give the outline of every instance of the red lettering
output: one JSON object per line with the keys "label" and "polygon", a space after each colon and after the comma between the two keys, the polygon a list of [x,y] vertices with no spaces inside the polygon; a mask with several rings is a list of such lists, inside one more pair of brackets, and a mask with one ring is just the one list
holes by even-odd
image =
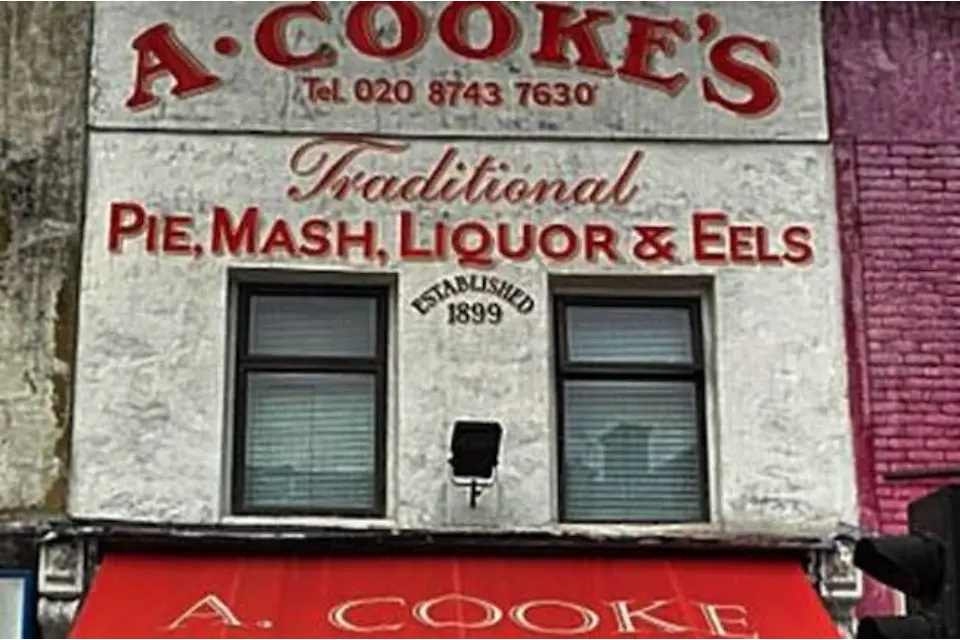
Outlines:
{"label": "red lettering", "polygon": [[652,70],[654,57],[658,52],[671,59],[676,54],[676,43],[673,38],[689,40],[689,32],[685,23],[678,19],[661,20],[652,18],[627,15],[626,19],[631,26],[623,62],[617,72],[621,78],[629,79],[662,91],[671,96],[677,95],[687,83],[688,77],[685,73],[679,72],[666,76],[656,75]]}
{"label": "red lettering", "polygon": [[521,223],[521,238],[520,247],[516,249],[510,246],[511,233],[510,224],[506,223],[498,223],[496,228],[497,234],[497,242],[500,254],[506,258],[519,261],[527,260],[532,257],[535,247],[535,236],[536,230],[533,224],[525,223]]}
{"label": "red lettering", "polygon": [[697,212],[693,215],[692,226],[693,246],[695,261],[706,264],[723,264],[729,261],[741,265],[779,265],[785,262],[792,264],[805,264],[813,258],[812,234],[809,228],[802,225],[795,225],[787,228],[779,235],[786,251],[778,252],[772,243],[770,230],[762,225],[730,224],[728,216],[721,212]]}
{"label": "red lettering", "polygon": [[365,258],[379,257],[379,252],[376,222],[371,220],[363,221],[359,231],[351,228],[350,223],[343,221],[332,223],[320,217],[311,217],[295,228],[286,220],[278,218],[271,222],[261,243],[258,231],[261,226],[260,211],[255,207],[247,207],[237,221],[226,207],[215,206],[213,211],[211,249],[217,255],[228,253],[233,255],[254,254],[268,255],[283,254],[290,256],[326,257],[334,253],[341,258],[346,258],[354,248],[360,247]]}
{"label": "red lettering", "polygon": [[675,258],[676,244],[670,239],[674,230],[673,226],[658,224],[646,224],[644,225],[635,225],[633,229],[636,239],[632,252],[634,257],[641,262],[651,262],[670,261]]}
{"label": "red lettering", "polygon": [[337,221],[337,255],[341,258],[347,258],[351,250],[355,247],[361,248],[364,258],[371,258],[375,255],[378,248],[376,223],[370,220],[366,220],[361,223],[362,229],[358,232],[351,232],[348,221]]}
{"label": "red lettering", "polygon": [[[410,56],[421,48],[426,38],[426,18],[414,2],[358,2],[353,4],[345,19],[346,38],[360,52],[368,56],[379,58],[394,59]],[[397,18],[398,34],[396,42],[387,46],[382,40],[383,31],[376,28],[375,19],[379,9],[389,7]]]}
{"label": "red lettering", "polygon": [[615,179],[613,187],[610,193],[594,201],[598,204],[603,204],[610,198],[614,206],[623,206],[629,204],[635,197],[640,188],[633,184],[633,180],[640,163],[644,157],[644,153],[640,151],[633,151],[628,160],[623,166]]}
{"label": "red lettering", "polygon": [[191,216],[181,215],[172,215],[164,218],[163,222],[162,241],[162,252],[173,254],[188,254],[193,252],[193,245],[190,243],[191,237],[189,228],[193,221]]}
{"label": "red lettering", "polygon": [[[708,264],[722,264],[726,262],[726,255],[723,247],[724,243],[724,236],[712,229],[712,225],[726,225],[728,217],[724,212],[695,212],[692,217],[692,240],[694,256],[696,262]],[[710,250],[717,248],[717,243],[721,244],[719,252]]]}
{"label": "red lettering", "polygon": [[[358,140],[357,144],[340,156],[327,167],[329,155],[323,146],[338,139],[318,138],[301,145],[290,158],[290,169],[293,174],[302,177],[315,177],[316,181],[308,190],[296,185],[288,186],[287,195],[296,202],[301,202],[314,197],[324,190],[332,191],[335,198],[342,200],[345,196],[344,191],[351,181],[344,175],[344,171],[364,150],[377,144],[366,140]],[[316,157],[312,164],[309,160],[311,151],[316,151]]]}
{"label": "red lettering", "polygon": [[[440,38],[451,52],[470,60],[493,60],[507,55],[518,43],[521,32],[521,26],[515,15],[501,2],[449,2],[440,14],[437,23]],[[468,40],[469,20],[472,13],[481,9],[487,13],[490,23],[491,36],[489,42],[481,48],[474,47]]]}
{"label": "red lettering", "polygon": [[418,246],[419,226],[417,219],[413,213],[409,211],[402,211],[400,214],[399,244],[400,260],[430,260],[436,256],[430,248]]}
{"label": "red lettering", "polygon": [[111,252],[119,252],[125,238],[138,236],[142,231],[148,214],[142,206],[136,203],[126,202],[111,203],[108,230],[108,247]]}
{"label": "red lettering", "polygon": [[145,248],[147,253],[154,254],[158,252],[159,243],[158,222],[158,216],[154,215],[148,215],[146,219],[146,239]]}
{"label": "red lettering", "polygon": [[324,23],[330,23],[330,17],[323,2],[306,2],[279,6],[265,14],[254,29],[254,40],[257,51],[268,62],[284,69],[301,69],[311,67],[328,67],[336,63],[337,53],[328,44],[321,44],[314,52],[303,54],[294,53],[290,50],[285,33],[286,27],[291,20],[299,18],[313,18]]}
{"label": "red lettering", "polygon": [[411,201],[480,203],[541,204],[548,202],[563,205],[571,203],[622,206],[632,201],[639,191],[634,181],[644,156],[639,150],[632,151],[612,180],[603,174],[585,176],[574,182],[561,178],[532,176],[514,170],[511,164],[491,155],[484,155],[471,162],[462,156],[456,146],[447,147],[442,154],[425,172],[412,175],[373,171],[357,167],[358,158],[364,153],[399,154],[408,152],[408,145],[375,139],[343,136],[328,136],[308,141],[294,151],[289,162],[291,173],[304,180],[304,184],[290,184],[287,189],[287,196],[298,203],[323,196],[340,200],[356,195],[369,202]]}
{"label": "red lettering", "polygon": [[567,55],[567,43],[573,43],[577,53],[576,66],[585,71],[604,73],[613,72],[596,32],[597,28],[612,21],[612,13],[589,9],[577,20],[571,20],[577,11],[573,6],[542,3],[535,4],[541,15],[541,31],[539,48],[531,54],[531,60],[536,64],[569,67],[571,63]]}
{"label": "red lettering", "polygon": [[[519,263],[535,257],[559,263],[579,258],[595,264],[602,259],[612,264],[621,262],[618,228],[606,223],[590,223],[577,227],[561,221],[540,226],[527,222],[518,223],[518,232],[510,222],[489,223],[481,220],[441,221],[422,227],[416,213],[401,210],[398,230],[399,260],[446,261],[449,252],[460,267],[487,268],[502,260]],[[376,220],[330,221],[320,217],[309,217],[297,226],[280,217],[263,220],[258,207],[246,207],[241,215],[235,217],[227,207],[216,205],[212,210],[210,248],[215,255],[273,255],[350,258],[357,248],[365,260],[376,259],[384,265],[390,256],[379,244],[379,228]],[[805,225],[787,226],[779,236],[780,247],[769,229],[759,224],[731,223],[729,216],[722,211],[694,212],[691,236],[694,261],[703,264],[775,265],[786,263],[802,266],[814,258],[813,232]],[[193,216],[181,214],[164,215],[151,214],[139,203],[115,202],[111,204],[107,234],[109,251],[119,252],[128,238],[144,235],[144,252],[201,256],[205,245],[192,243]],[[677,246],[671,238],[674,228],[668,225],[649,224],[632,226],[635,236],[632,256],[644,263],[671,262]]]}
{"label": "red lettering", "polygon": [[616,248],[617,238],[617,234],[614,228],[605,224],[587,224],[585,227],[585,233],[584,252],[586,260],[590,262],[596,262],[601,252],[612,263],[619,262],[619,255]]}
{"label": "red lettering", "polygon": [[364,199],[371,202],[379,200],[386,202],[390,202],[396,199],[397,184],[401,179],[397,176],[374,175],[364,184],[361,190],[361,194]]}
{"label": "red lettering", "polygon": [[260,210],[256,207],[246,207],[240,218],[239,224],[234,224],[234,217],[226,207],[214,206],[211,227],[212,232],[211,243],[211,250],[214,254],[221,255],[225,252],[231,255],[245,254],[254,254],[257,248],[258,231],[260,227]]}
{"label": "red lettering", "polygon": [[755,227],[756,241],[756,250],[757,262],[760,264],[777,265],[781,264],[782,260],[781,256],[771,251],[770,234],[768,229],[760,225]]}
{"label": "red lettering", "polygon": [[259,253],[263,255],[272,255],[276,252],[280,252],[285,254],[290,257],[296,257],[298,248],[289,225],[284,219],[278,218],[273,221],[267,232],[267,236],[263,243],[259,248]]}
{"label": "red lettering", "polygon": [[578,205],[583,205],[596,202],[601,198],[603,190],[607,185],[607,180],[600,178],[585,178],[575,185],[571,193],[571,198],[572,202]]}
{"label": "red lettering", "polygon": [[[781,97],[775,74],[780,56],[772,41],[743,33],[715,39],[720,20],[708,12],[697,16],[700,43],[711,43],[706,56],[710,72],[700,79],[703,100],[737,115],[764,116],[778,107]],[[532,63],[604,74],[614,73],[601,31],[614,20],[614,11],[577,8],[574,3],[537,2],[535,6],[540,18],[538,41],[530,55]],[[509,3],[486,1],[445,2],[436,17],[437,36],[451,53],[468,60],[491,61],[513,53],[523,34],[523,26]],[[134,87],[125,104],[131,109],[147,108],[159,100],[150,87],[159,77],[172,76],[171,95],[183,97],[218,86],[222,79],[201,64],[178,39],[170,23],[160,23],[142,32],[132,41],[136,56]],[[362,56],[393,61],[420,52],[427,39],[431,20],[416,3],[396,1],[351,2],[343,26],[345,40]],[[623,80],[636,82],[675,96],[685,88],[690,76],[683,70],[656,70],[658,59],[673,59],[681,42],[691,41],[690,25],[678,18],[658,18],[640,15],[623,15],[627,25],[626,46],[616,74]],[[254,46],[266,63],[285,69],[335,66],[338,52],[325,41],[311,51],[297,52],[286,36],[292,21],[303,18],[326,25],[332,21],[326,2],[297,2],[279,5],[267,11],[253,27]],[[302,78],[310,100],[318,102],[336,101],[339,78],[324,84],[320,78]],[[471,42],[471,22],[476,12],[483,12],[491,34],[483,42]],[[235,55],[240,48],[230,36],[215,41],[214,50],[223,55]],[[479,103],[478,83],[459,90],[462,100]],[[377,24],[382,9],[392,13],[392,29],[382,29]],[[537,93],[539,101],[563,100],[559,107],[570,103],[570,98]],[[717,84],[722,80],[746,95],[733,97]],[[510,199],[522,199],[523,186],[516,183],[510,190]],[[737,56],[743,49],[763,59],[757,62]],[[406,91],[409,96],[389,98],[406,103],[414,98]]]}
{"label": "red lettering", "polygon": [[[483,223],[471,221],[458,224],[454,227],[450,237],[450,244],[460,266],[469,267],[489,267],[494,264],[491,256],[494,245],[494,238],[490,231]],[[442,222],[437,224],[443,226]]]}
{"label": "red lettering", "polygon": [[786,251],[782,257],[785,262],[797,265],[803,265],[809,263],[813,257],[812,232],[808,227],[801,225],[795,225],[786,228],[782,234],[782,238]]}
{"label": "red lettering", "polygon": [[579,242],[576,232],[564,223],[548,224],[542,231],[539,238],[539,251],[546,257],[558,261],[568,261],[576,255],[579,249]]}
{"label": "red lettering", "polygon": [[736,264],[755,264],[755,259],[753,248],[753,241],[755,233],[754,227],[746,225],[732,225],[728,227],[728,232],[730,248],[730,261]]}
{"label": "red lettering", "polygon": [[220,79],[203,66],[178,40],[172,26],[167,23],[161,23],[143,32],[133,40],[132,44],[137,56],[133,91],[126,101],[126,106],[131,109],[145,109],[156,103],[158,99],[151,89],[153,82],[161,76],[170,75],[175,80],[170,93],[176,97],[181,98],[213,88],[219,84]]}
{"label": "red lettering", "polygon": [[303,242],[300,247],[300,252],[304,255],[312,257],[322,257],[326,256],[330,253],[331,245],[328,235],[330,231],[330,224],[325,220],[316,218],[306,220],[301,227],[301,234],[303,237]]}
{"label": "red lettering", "polygon": [[416,199],[418,194],[424,189],[425,178],[422,176],[413,176],[404,180],[399,190],[399,195],[400,199],[406,202],[410,202]]}
{"label": "red lettering", "polygon": [[701,81],[703,97],[709,103],[716,104],[736,114],[752,116],[763,116],[775,110],[780,100],[780,93],[774,78],[765,71],[749,63],[736,59],[736,53],[743,48],[749,49],[759,55],[771,65],[776,66],[778,57],[776,48],[772,42],[745,35],[732,35],[720,39],[710,50],[708,57],[711,66],[716,74],[724,80],[749,92],[750,96],[739,101],[730,100],[721,93],[712,79],[704,77]]}
{"label": "red lettering", "polygon": [[415,214],[405,210],[400,217],[399,234],[400,258],[434,261],[446,260],[448,246],[459,266],[487,268],[502,260],[521,262],[532,258],[536,255],[551,261],[568,261],[581,255],[592,263],[603,257],[613,264],[620,261],[617,245],[618,238],[616,229],[608,224],[596,223],[577,228],[565,223],[553,223],[540,227],[531,223],[519,223],[519,233],[511,223],[502,222],[492,225],[474,219],[451,224],[443,221],[432,224],[433,237],[431,242],[420,242],[419,223]]}

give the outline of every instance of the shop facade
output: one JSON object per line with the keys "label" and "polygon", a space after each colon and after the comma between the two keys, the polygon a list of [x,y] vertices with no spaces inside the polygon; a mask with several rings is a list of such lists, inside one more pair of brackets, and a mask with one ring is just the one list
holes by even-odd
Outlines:
{"label": "shop facade", "polygon": [[[97,4],[96,8],[69,509],[74,528],[60,540],[81,550],[84,596],[73,636],[168,633],[301,633],[306,610],[281,603],[283,593],[309,593],[329,635],[465,633],[630,635],[639,622],[673,636],[756,637],[823,633],[832,626],[819,596],[858,596],[836,539],[857,517],[846,373],[840,257],[835,219],[833,155],[828,136],[820,13],[817,5],[567,5],[515,3]],[[771,590],[810,608],[796,628],[784,629]],[[389,590],[422,573],[421,590]],[[133,609],[110,606],[120,596],[137,598]],[[590,576],[590,594],[569,576]]]}

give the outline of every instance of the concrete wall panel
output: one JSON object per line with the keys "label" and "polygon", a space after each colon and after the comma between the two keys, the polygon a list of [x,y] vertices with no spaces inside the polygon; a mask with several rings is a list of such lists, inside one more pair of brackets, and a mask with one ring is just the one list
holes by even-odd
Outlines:
{"label": "concrete wall panel", "polygon": [[[488,62],[450,53],[451,25],[460,22],[450,11],[463,3],[417,3],[424,22],[421,44],[404,55],[387,58],[361,52],[357,44],[369,22],[373,41],[384,47],[413,45],[417,40],[412,17],[401,23],[385,8],[368,21],[356,12],[370,3],[145,3],[101,3],[97,5],[91,120],[97,126],[171,129],[372,132],[388,134],[509,134],[536,137],[656,138],[826,140],[826,113],[819,6],[815,3],[649,3],[639,2],[552,4],[549,10],[529,2],[498,3],[497,26],[482,9],[467,16],[465,33],[468,46],[500,53]],[[558,93],[548,105],[545,88],[525,101],[519,83],[585,83],[596,96],[589,104],[566,103]],[[556,43],[545,24],[565,25],[591,15],[596,28],[566,41],[563,63],[544,46],[542,65],[533,62],[543,43]],[[358,80],[410,80],[414,97],[398,94],[392,104],[356,94]],[[481,82],[480,96],[465,94],[454,102],[431,100],[430,81]],[[275,65],[278,45],[300,58],[317,51],[334,53],[337,61],[327,66],[298,64],[293,70]],[[139,50],[150,81],[143,86],[156,101],[133,92]],[[706,82],[726,100],[745,104],[727,109],[721,101],[706,102]],[[321,91],[308,88],[340,84],[337,100],[318,100]],[[750,82],[756,93],[736,81],[747,68],[759,70]],[[590,40],[596,44],[578,59],[575,43]],[[771,80],[770,102],[763,98],[761,75]],[[184,59],[175,52],[188,52],[194,74],[184,72]],[[646,74],[660,78],[678,76],[671,89]],[[501,86],[502,104],[493,99],[489,84]],[[279,32],[286,36],[280,45],[263,39]],[[652,60],[645,71],[636,71],[637,60]],[[504,37],[512,21],[517,26],[514,38]],[[548,10],[563,17],[544,22]],[[664,49],[645,48],[660,39]],[[268,17],[293,16],[281,23]]]}
{"label": "concrete wall panel", "polygon": [[0,511],[15,515],[27,512],[58,512],[66,507],[70,441],[69,437],[79,240],[84,174],[84,134],[89,40],[92,6],[86,3],[6,3],[0,9],[0,242]]}
{"label": "concrete wall panel", "polygon": [[[631,276],[633,287],[692,286],[692,278],[711,280],[711,421],[715,527],[787,532],[832,530],[838,520],[855,518],[840,302],[840,273],[834,225],[830,151],[819,145],[721,145],[472,141],[459,143],[379,141],[398,148],[363,152],[350,170],[424,174],[451,148],[467,167],[489,153],[504,174],[574,180],[589,176],[616,176],[635,151],[644,156],[626,186],[637,188],[621,205],[469,203],[367,202],[360,195],[295,202],[290,189],[314,183],[289,169],[294,150],[314,139],[234,135],[192,136],[98,133],[92,139],[80,330],[75,482],[71,496],[72,513],[80,516],[210,522],[222,519],[228,376],[228,269],[239,267],[300,271],[314,276],[382,272],[397,276],[391,419],[389,520],[401,527],[461,526],[550,527],[554,521],[554,449],[549,278],[557,275]],[[450,260],[416,261],[399,259],[397,229],[403,208],[427,222],[562,223],[581,230],[585,224],[608,224],[620,234],[618,263],[602,259],[500,261],[484,274],[510,279],[531,293],[537,307],[527,316],[509,312],[499,326],[466,327],[445,325],[442,310],[423,316],[411,304],[425,286],[465,271]],[[387,255],[382,264],[353,252],[348,260],[211,254],[209,244],[212,210],[218,204],[236,212],[255,205],[269,218],[282,217],[296,226],[309,215],[324,214],[358,228],[365,219],[376,223]],[[779,247],[781,231],[793,224],[807,225],[813,233],[813,260],[804,265],[706,264],[692,255],[691,216],[697,210],[725,210],[733,220],[770,229],[772,247]],[[507,424],[500,493],[467,522],[461,495],[448,498],[445,465],[450,424],[463,416],[498,418]],[[134,201],[151,213],[192,215],[191,238],[203,251],[180,256],[148,251],[144,236],[132,234],[114,252],[108,248],[111,204]],[[650,223],[675,225],[679,259],[672,265],[640,264],[632,256],[631,226]],[[349,150],[356,141],[341,141],[321,147],[334,156]]]}

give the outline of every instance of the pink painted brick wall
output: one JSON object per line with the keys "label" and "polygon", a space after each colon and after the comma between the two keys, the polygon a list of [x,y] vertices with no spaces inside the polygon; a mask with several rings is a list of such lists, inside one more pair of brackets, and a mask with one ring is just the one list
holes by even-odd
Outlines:
{"label": "pink painted brick wall", "polygon": [[860,427],[868,430],[873,459],[876,523],[870,523],[889,533],[905,529],[905,503],[929,490],[937,481],[888,480],[884,474],[891,471],[960,465],[960,146],[947,144],[911,144],[859,142],[854,145],[854,159],[861,276],[862,315],[868,382],[869,423]]}
{"label": "pink painted brick wall", "polygon": [[[862,524],[867,531],[901,532],[906,528],[906,503],[950,479],[896,480],[885,475],[900,470],[960,466],[960,108],[960,55],[955,46],[960,14],[947,2],[864,3],[824,3],[832,131],[837,163],[838,208],[845,283],[852,414],[856,438],[858,486]],[[891,593],[868,583],[860,614],[892,611]]]}
{"label": "pink painted brick wall", "polygon": [[[840,154],[847,189],[841,189],[846,271],[848,290],[848,338],[851,344],[851,365],[859,374],[852,397],[858,446],[860,500],[865,528],[896,534],[905,530],[907,502],[927,492],[943,480],[899,480],[887,478],[888,472],[960,465],[960,146],[943,144],[856,142],[846,145],[845,153]],[[886,612],[892,607],[889,596],[874,588],[864,604],[865,611]]]}

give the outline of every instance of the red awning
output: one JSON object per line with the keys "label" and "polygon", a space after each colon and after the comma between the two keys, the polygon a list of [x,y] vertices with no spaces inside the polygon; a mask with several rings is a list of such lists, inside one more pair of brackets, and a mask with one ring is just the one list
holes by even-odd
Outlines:
{"label": "red awning", "polygon": [[238,558],[119,554],[106,556],[79,613],[70,638],[631,638],[840,638],[799,563],[779,560],[426,557]]}

